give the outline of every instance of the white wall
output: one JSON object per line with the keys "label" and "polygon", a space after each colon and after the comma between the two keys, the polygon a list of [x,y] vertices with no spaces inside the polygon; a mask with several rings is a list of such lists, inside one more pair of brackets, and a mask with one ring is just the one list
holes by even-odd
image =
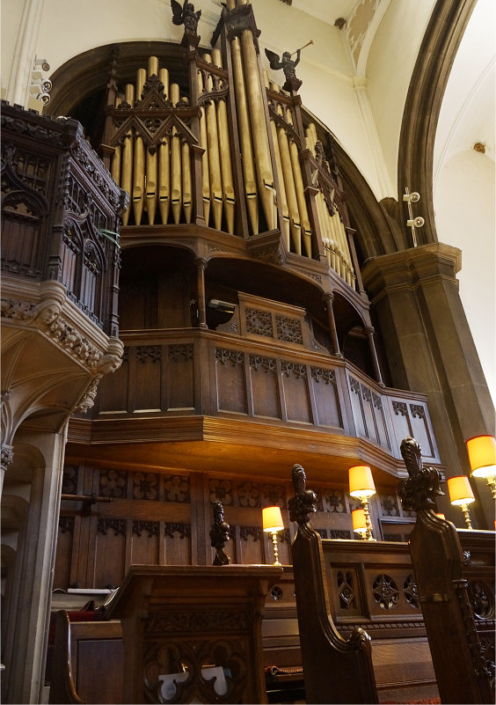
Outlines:
{"label": "white wall", "polygon": [[435,215],[439,240],[453,245],[462,249],[462,269],[459,274],[460,294],[492,397],[496,402],[496,318],[495,314],[496,294],[496,258],[495,235],[496,229],[494,196],[496,188],[494,162],[484,155],[471,150],[459,153],[446,164],[439,175],[435,197]]}

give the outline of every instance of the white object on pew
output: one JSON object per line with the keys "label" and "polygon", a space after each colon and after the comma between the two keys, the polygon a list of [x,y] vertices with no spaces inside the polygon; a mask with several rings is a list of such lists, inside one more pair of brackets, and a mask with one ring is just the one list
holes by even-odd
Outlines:
{"label": "white object on pew", "polygon": [[[161,695],[166,700],[172,700],[176,693],[175,681],[177,683],[186,681],[190,674],[186,671],[178,673],[159,675],[159,680],[161,683]],[[217,694],[223,697],[227,692],[227,685],[223,668],[214,666],[203,668],[200,672],[205,680],[209,681],[215,678],[214,689]],[[194,700],[190,702],[201,702]]]}
{"label": "white object on pew", "polygon": [[85,595],[89,594],[100,595],[107,595],[113,592],[113,590],[105,588],[106,589],[95,589],[91,588],[87,589],[79,588],[67,588],[67,594],[78,594]]}

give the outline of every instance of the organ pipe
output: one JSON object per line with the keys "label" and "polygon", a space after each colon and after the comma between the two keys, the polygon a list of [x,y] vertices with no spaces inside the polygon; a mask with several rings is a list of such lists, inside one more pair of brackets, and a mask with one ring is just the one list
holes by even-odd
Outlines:
{"label": "organ pipe", "polygon": [[[133,147],[133,137],[132,130],[127,130],[123,143],[122,150],[122,172],[121,187],[131,195],[132,181]],[[131,84],[127,84],[125,88],[125,102],[132,106],[134,105],[134,86]],[[130,216],[131,202],[126,211],[123,215],[123,226],[127,225]]]}
{"label": "organ pipe", "polygon": [[[200,134],[200,146],[203,148],[204,152],[202,156],[202,197],[205,223],[208,227],[209,222],[210,208],[210,187],[209,164],[206,121],[205,108],[201,106],[199,120]],[[199,93],[200,97],[204,91],[203,77],[201,72],[198,72]]]}
{"label": "organ pipe", "polygon": [[245,83],[243,70],[240,41],[236,36],[231,43],[231,47],[235,89],[237,113],[241,146],[243,174],[248,213],[253,234],[259,234],[259,218],[256,179],[251,138],[251,132]]}
{"label": "organ pipe", "polygon": [[[307,207],[299,156],[298,148],[293,139],[290,143],[290,154],[294,179],[299,213],[305,251],[306,255],[311,258],[312,254],[311,230]],[[287,120],[290,125],[293,125],[291,112],[288,108],[288,116]]]}
{"label": "organ pipe", "polygon": [[[217,111],[219,146],[219,150],[222,157],[221,162],[221,173],[224,210],[227,224],[227,229],[230,234],[234,234],[235,201],[232,168],[229,132],[227,112],[227,108],[225,100],[220,98],[217,103],[216,107]],[[212,62],[216,65],[222,68],[222,63],[220,51],[215,48],[212,52]]]}
{"label": "organ pipe", "polygon": [[[222,196],[222,183],[219,148],[219,142],[216,107],[214,101],[211,100],[206,103],[206,119],[209,169],[210,173],[211,205],[213,216],[214,226],[217,230],[221,230],[222,222],[223,199]],[[213,80],[210,74],[206,79],[206,92],[210,94],[213,90]],[[203,58],[208,63],[212,62],[211,55],[205,54]]]}
{"label": "organ pipe", "polygon": [[[133,172],[133,189],[132,193],[133,211],[136,225],[140,225],[144,206],[145,170],[145,150],[142,136],[137,135],[135,138]],[[136,100],[141,100],[144,84],[146,80],[146,69],[138,69],[137,73],[136,90]]]}
{"label": "organ pipe", "polygon": [[[171,205],[174,223],[178,224],[180,220],[182,201],[182,168],[181,139],[175,127],[172,128],[171,151]],[[180,91],[178,83],[170,85],[170,97],[174,106],[178,103],[180,98]]]}
{"label": "organ pipe", "polygon": [[265,112],[260,81],[257,56],[253,40],[253,36],[251,30],[243,30],[241,37],[241,46],[244,63],[245,80],[252,133],[257,178],[262,205],[269,230],[277,228],[276,196],[274,188],[274,182],[268,137],[265,120]]}

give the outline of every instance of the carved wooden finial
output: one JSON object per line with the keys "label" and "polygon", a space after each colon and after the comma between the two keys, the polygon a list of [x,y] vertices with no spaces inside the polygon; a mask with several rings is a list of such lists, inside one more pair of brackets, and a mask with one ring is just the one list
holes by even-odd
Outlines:
{"label": "carved wooden finial", "polygon": [[292,470],[292,476],[295,496],[289,500],[288,504],[290,512],[290,520],[296,522],[300,525],[307,524],[309,520],[309,514],[316,512],[316,494],[310,490],[306,490],[306,473],[301,465],[295,464]]}
{"label": "carved wooden finial", "polygon": [[216,555],[213,562],[213,565],[228,565],[230,560],[223,550],[225,544],[229,539],[230,526],[224,519],[224,509],[221,501],[216,501],[213,506],[214,523],[213,524],[210,532],[211,546],[216,549]]}
{"label": "carved wooden finial", "polygon": [[402,441],[400,449],[410,478],[401,481],[398,490],[404,509],[418,511],[422,509],[431,509],[436,507],[435,497],[445,494],[440,488],[441,475],[437,469],[431,467],[423,468],[420,445],[413,438],[407,437]]}

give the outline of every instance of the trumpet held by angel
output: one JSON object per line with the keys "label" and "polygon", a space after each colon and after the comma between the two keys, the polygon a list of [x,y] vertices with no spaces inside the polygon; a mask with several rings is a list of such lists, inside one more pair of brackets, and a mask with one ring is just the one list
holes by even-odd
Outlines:
{"label": "trumpet held by angel", "polygon": [[[288,52],[284,52],[281,57],[276,53],[268,49],[264,49],[269,62],[270,68],[274,70],[282,69],[286,78],[288,81],[296,77],[295,70],[296,67],[300,61],[300,56],[302,49],[314,44],[313,39],[305,45],[292,53]],[[291,58],[296,54],[296,59]]]}

